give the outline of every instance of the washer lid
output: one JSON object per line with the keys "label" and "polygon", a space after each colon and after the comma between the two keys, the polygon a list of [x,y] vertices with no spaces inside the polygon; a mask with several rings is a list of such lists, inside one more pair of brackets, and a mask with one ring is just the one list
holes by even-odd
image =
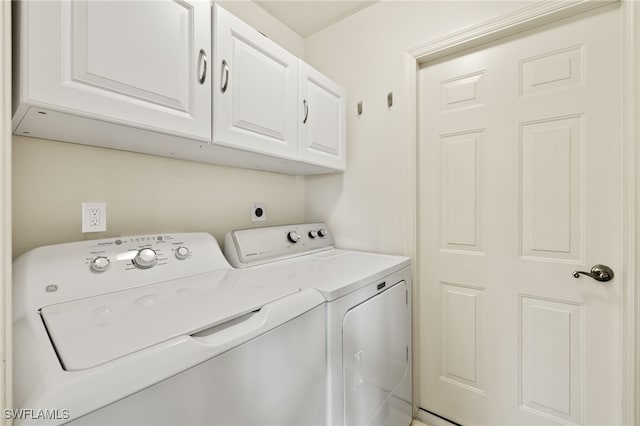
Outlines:
{"label": "washer lid", "polygon": [[289,282],[264,286],[257,280],[247,280],[232,271],[219,271],[200,275],[72,301],[43,307],[40,312],[55,349],[65,370],[70,371],[88,369],[181,335],[190,335],[215,326],[256,310],[272,301],[300,291],[298,287]]}

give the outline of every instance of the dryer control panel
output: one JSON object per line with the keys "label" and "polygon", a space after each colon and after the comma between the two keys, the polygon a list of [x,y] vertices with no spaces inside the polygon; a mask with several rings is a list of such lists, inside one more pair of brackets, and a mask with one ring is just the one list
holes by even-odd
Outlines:
{"label": "dryer control panel", "polygon": [[231,265],[237,268],[243,268],[295,257],[333,248],[335,244],[333,237],[324,223],[309,223],[307,224],[300,224],[270,227],[236,230],[227,233],[225,237],[224,253]]}

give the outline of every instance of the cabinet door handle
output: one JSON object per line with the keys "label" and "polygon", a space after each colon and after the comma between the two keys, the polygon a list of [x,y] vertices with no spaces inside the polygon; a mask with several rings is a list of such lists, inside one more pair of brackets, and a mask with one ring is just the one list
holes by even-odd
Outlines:
{"label": "cabinet door handle", "polygon": [[306,124],[307,120],[308,120],[309,110],[308,104],[306,99],[304,99],[303,102],[304,109],[304,113],[303,124]]}
{"label": "cabinet door handle", "polygon": [[221,86],[220,88],[222,93],[225,93],[227,89],[229,78],[229,67],[226,61],[227,60],[222,60],[221,70],[221,74],[225,77],[221,79]]}
{"label": "cabinet door handle", "polygon": [[207,56],[205,50],[201,49],[200,50],[199,55],[199,59],[203,64],[203,68],[202,73],[199,79],[200,84],[204,84],[205,80],[206,80],[207,68]]}

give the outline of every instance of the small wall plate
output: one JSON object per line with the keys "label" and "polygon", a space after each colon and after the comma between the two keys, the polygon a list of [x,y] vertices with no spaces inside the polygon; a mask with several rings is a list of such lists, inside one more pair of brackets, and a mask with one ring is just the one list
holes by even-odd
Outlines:
{"label": "small wall plate", "polygon": [[264,204],[259,202],[253,202],[250,207],[251,222],[261,222],[266,221],[266,208]]}

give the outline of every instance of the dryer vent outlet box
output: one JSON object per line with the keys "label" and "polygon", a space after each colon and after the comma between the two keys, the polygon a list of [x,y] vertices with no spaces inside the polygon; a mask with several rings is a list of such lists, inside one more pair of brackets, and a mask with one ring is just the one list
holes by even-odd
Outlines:
{"label": "dryer vent outlet box", "polygon": [[261,222],[266,221],[266,207],[263,203],[255,202],[250,205],[250,212],[251,222]]}

